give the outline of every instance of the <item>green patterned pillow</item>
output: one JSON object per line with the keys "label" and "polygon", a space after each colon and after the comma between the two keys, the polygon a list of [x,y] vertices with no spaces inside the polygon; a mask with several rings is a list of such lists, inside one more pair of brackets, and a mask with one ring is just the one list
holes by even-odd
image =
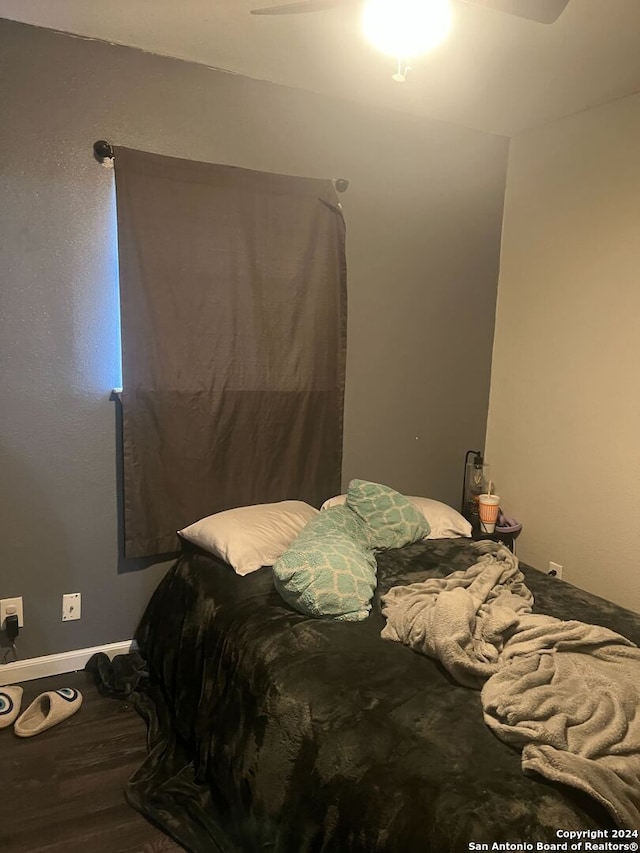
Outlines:
{"label": "green patterned pillow", "polygon": [[367,525],[369,533],[369,547],[378,550],[399,548],[417,541],[429,535],[431,527],[424,516],[411,502],[408,498],[387,486],[355,479],[350,482],[347,495],[346,503]]}
{"label": "green patterned pillow", "polygon": [[298,535],[289,548],[273,565],[274,585],[284,600],[299,612],[315,617],[326,617],[346,621],[360,621],[368,616],[376,583],[376,560],[369,547],[366,528],[360,518],[346,506],[339,506],[324,512],[310,521]]}

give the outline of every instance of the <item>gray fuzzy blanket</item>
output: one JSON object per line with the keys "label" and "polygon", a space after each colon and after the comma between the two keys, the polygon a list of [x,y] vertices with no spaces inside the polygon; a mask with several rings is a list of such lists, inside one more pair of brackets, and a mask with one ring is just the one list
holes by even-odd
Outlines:
{"label": "gray fuzzy blanket", "polygon": [[523,772],[534,773],[587,792],[608,809],[621,828],[640,828],[640,649],[627,639],[607,629],[575,621],[564,621],[530,612],[533,600],[518,566],[517,558],[506,548],[489,543],[478,543],[479,560],[468,570],[390,590],[382,599],[382,611],[388,621],[380,636],[403,643],[417,651],[437,659],[460,684],[480,690],[485,722],[501,740],[521,749]]}

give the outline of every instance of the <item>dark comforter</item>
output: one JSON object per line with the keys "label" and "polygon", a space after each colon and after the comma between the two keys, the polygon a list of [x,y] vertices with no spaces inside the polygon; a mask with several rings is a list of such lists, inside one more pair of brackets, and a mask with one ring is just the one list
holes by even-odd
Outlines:
{"label": "dark comforter", "polygon": [[[137,637],[155,682],[139,696],[139,705],[150,721],[150,756],[128,788],[128,800],[192,851],[311,853],[453,853],[469,850],[469,842],[559,841],[557,830],[612,828],[611,819],[595,801],[572,789],[522,775],[519,754],[496,739],[483,722],[479,693],[454,684],[437,662],[379,637],[384,623],[378,597],[393,586],[445,575],[475,563],[478,554],[469,540],[442,540],[418,544],[378,555],[378,590],[370,618],[359,623],[321,621],[301,616],[284,604],[273,588],[270,568],[241,579],[226,565],[201,552],[190,549],[166,575],[148,607]],[[523,566],[538,612],[604,625],[640,643],[638,616]]]}

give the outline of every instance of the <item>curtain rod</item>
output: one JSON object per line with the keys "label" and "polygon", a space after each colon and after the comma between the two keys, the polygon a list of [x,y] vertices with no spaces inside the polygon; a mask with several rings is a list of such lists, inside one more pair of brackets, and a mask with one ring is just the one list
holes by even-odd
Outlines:
{"label": "curtain rod", "polygon": [[[112,145],[108,141],[102,140],[98,140],[93,144],[94,158],[101,164],[105,164],[106,159],[113,161],[114,157],[114,153]],[[342,193],[348,189],[350,183],[348,179],[342,178],[333,178],[332,182],[337,192]]]}

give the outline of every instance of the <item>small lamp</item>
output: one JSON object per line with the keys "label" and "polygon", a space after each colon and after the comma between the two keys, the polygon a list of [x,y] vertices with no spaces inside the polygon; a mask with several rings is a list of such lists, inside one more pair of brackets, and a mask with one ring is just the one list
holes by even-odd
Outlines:
{"label": "small lamp", "polygon": [[486,491],[489,483],[489,465],[485,464],[482,453],[476,450],[468,450],[465,456],[465,462],[462,494],[461,513],[475,528],[479,526],[478,496]]}

